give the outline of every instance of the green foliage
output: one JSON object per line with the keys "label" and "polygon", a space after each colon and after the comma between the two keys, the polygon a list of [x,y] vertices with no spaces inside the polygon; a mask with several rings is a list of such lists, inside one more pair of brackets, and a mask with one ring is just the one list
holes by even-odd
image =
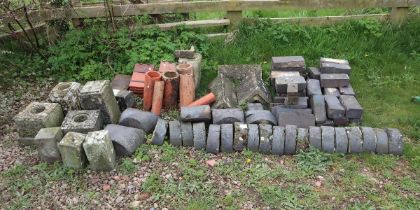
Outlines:
{"label": "green foliage", "polygon": [[122,161],[120,166],[122,170],[126,172],[127,173],[131,173],[135,172],[136,167],[132,160],[129,158],[124,158]]}
{"label": "green foliage", "polygon": [[164,188],[163,183],[163,181],[158,174],[150,174],[152,175],[148,176],[144,183],[142,185],[142,190],[148,192],[155,193],[159,193],[163,192]]}
{"label": "green foliage", "polygon": [[303,152],[299,153],[296,155],[297,161],[297,165],[299,169],[304,171],[310,174],[324,172],[328,169],[328,167],[332,165],[332,160],[331,162],[330,154],[321,152],[317,149],[313,147],[310,147],[308,151]]}

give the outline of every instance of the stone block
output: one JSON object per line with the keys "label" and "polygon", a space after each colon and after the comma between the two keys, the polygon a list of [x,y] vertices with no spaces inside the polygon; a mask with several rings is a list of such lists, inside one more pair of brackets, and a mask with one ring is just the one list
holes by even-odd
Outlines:
{"label": "stone block", "polygon": [[380,129],[376,128],[374,129],[376,136],[377,140],[376,147],[376,153],[381,154],[388,154],[389,152],[389,145],[388,136],[385,130],[384,129]]}
{"label": "stone block", "polygon": [[[16,125],[18,132],[20,138],[34,138],[37,134],[41,128],[52,127],[56,127],[60,126],[63,120],[63,112],[60,104],[56,103],[46,103],[32,102],[23,110],[14,117],[14,121]],[[29,141],[25,142],[33,145],[34,141]],[[25,145],[27,145],[24,141],[20,141]]]}
{"label": "stone block", "polygon": [[305,88],[306,90],[306,81],[303,76],[298,75],[300,76],[284,76],[275,78],[275,87],[276,91],[278,94],[287,93],[287,86],[290,84],[297,84],[298,86],[298,90],[299,92],[304,90]]}
{"label": "stone block", "polygon": [[201,149],[205,149],[206,147],[206,129],[205,124],[204,122],[201,122],[197,123],[193,123],[193,130],[194,140],[193,138],[194,144],[194,148],[198,150]]}
{"label": "stone block", "polygon": [[207,138],[206,151],[210,153],[217,154],[219,153],[220,149],[220,125],[212,124],[209,127],[208,137]]}
{"label": "stone block", "polygon": [[337,118],[333,119],[334,125],[335,126],[345,126],[349,124],[349,119],[345,117],[340,117],[342,118]]}
{"label": "stone block", "polygon": [[258,124],[248,124],[248,138],[247,149],[253,152],[257,152],[259,151],[260,143],[260,137]]}
{"label": "stone block", "polygon": [[334,127],[326,126],[321,126],[321,130],[322,134],[321,133],[322,145],[322,151],[329,153],[333,153],[335,150],[335,132]]}
{"label": "stone block", "polygon": [[58,148],[58,144],[61,140],[63,137],[63,133],[60,128],[61,127],[52,127],[48,128],[42,128],[35,137],[35,142],[37,147],[38,153],[38,155],[41,161],[51,163],[58,161],[61,161],[61,157],[60,152]]}
{"label": "stone block", "polygon": [[272,106],[279,106],[285,108],[300,109],[304,109],[308,108],[308,97],[298,97],[297,102],[294,104],[289,104],[287,100],[287,98],[283,97],[274,97],[279,101],[285,101],[282,103],[273,103]]}
{"label": "stone block", "polygon": [[320,78],[320,73],[321,75],[319,68],[314,67],[310,67],[308,68],[309,74],[309,78],[314,79],[315,79],[319,80]]}
{"label": "stone block", "polygon": [[70,110],[77,110],[81,109],[80,100],[79,96],[81,87],[80,83],[74,82],[60,82],[52,89],[49,95],[49,100],[54,103],[59,103],[65,114]]}
{"label": "stone block", "polygon": [[309,142],[310,146],[311,146],[319,150],[323,149],[322,148],[322,134],[321,129],[320,127],[310,126],[309,129]]}
{"label": "stone block", "polygon": [[178,120],[174,120],[169,122],[169,141],[171,145],[176,146],[182,146],[182,140],[181,125],[179,121]]}
{"label": "stone block", "polygon": [[348,60],[342,59],[329,58],[321,57],[320,59],[320,63],[329,63],[344,64],[349,64]]}
{"label": "stone block", "polygon": [[248,141],[248,125],[243,123],[234,123],[234,136],[233,147],[234,151],[242,152],[244,149],[247,145]]}
{"label": "stone block", "polygon": [[86,134],[84,134],[73,132],[68,132],[62,139],[59,143],[58,146],[62,159],[64,166],[71,168],[78,169],[79,169],[83,168],[86,164],[86,156],[82,146],[84,141],[85,141]]}
{"label": "stone block", "polygon": [[232,124],[235,122],[244,122],[244,113],[241,109],[235,108],[229,108],[227,109],[212,109],[213,124]]}
{"label": "stone block", "polygon": [[315,117],[315,121],[317,124],[321,124],[325,122],[327,120],[326,109],[325,100],[323,95],[313,95],[310,99],[310,104],[313,111]]}
{"label": "stone block", "polygon": [[339,87],[348,86],[349,84],[349,76],[346,74],[321,74],[320,77],[320,81],[321,87],[326,87],[326,88],[330,87],[331,88],[335,87],[335,88]]}
{"label": "stone block", "polygon": [[403,137],[401,133],[398,129],[392,128],[388,128],[386,129],[385,129],[388,136],[389,148],[389,153],[391,154],[398,155],[402,155],[403,151]]}
{"label": "stone block", "polygon": [[215,103],[213,103],[212,107],[215,108],[231,108],[236,107],[238,102],[233,82],[229,79],[223,74],[221,74],[213,80],[209,85],[209,89],[210,89],[212,93],[216,94],[217,99]]}
{"label": "stone block", "polygon": [[354,97],[355,93],[350,83],[348,86],[343,87],[339,87],[339,91],[341,95],[353,95]]}
{"label": "stone block", "polygon": [[257,125],[259,126],[259,152],[263,154],[271,154],[272,145],[273,137],[273,133],[272,126],[268,124],[261,124]]}
{"label": "stone block", "polygon": [[95,131],[102,129],[102,121],[101,112],[98,110],[72,110],[74,111],[69,111],[61,125],[61,128],[64,134],[68,133],[69,132],[74,132],[87,134],[88,132]]}
{"label": "stone block", "polygon": [[175,57],[180,58],[184,58],[193,59],[195,55],[195,49],[194,47],[190,47],[192,48],[188,50],[174,50],[176,51],[174,53]]}
{"label": "stone block", "polygon": [[305,61],[303,57],[304,56],[282,56],[278,57],[272,57],[272,70],[277,71],[304,71],[306,67],[305,65]]}
{"label": "stone block", "polygon": [[104,124],[114,124],[118,123],[121,113],[119,109],[118,104],[114,96],[112,89],[108,80],[102,80],[98,81],[90,81],[85,84],[82,88],[80,92],[81,107],[85,110],[100,110],[102,115]]}
{"label": "stone block", "polygon": [[338,88],[323,88],[324,95],[330,95],[338,97],[341,95]]}
{"label": "stone block", "polygon": [[322,93],[319,80],[315,79],[308,79],[307,84],[307,94],[308,96],[317,95],[322,95]]}
{"label": "stone block", "polygon": [[327,113],[328,118],[333,119],[343,118],[345,115],[345,110],[336,96],[328,95],[326,95],[324,96],[326,105]]}
{"label": "stone block", "polygon": [[127,108],[121,115],[121,117],[119,121],[119,124],[124,126],[137,128],[141,129],[147,133],[151,133],[154,129],[156,125],[158,118],[158,116],[150,112],[141,111],[137,109],[133,108]]}
{"label": "stone block", "polygon": [[282,155],[284,154],[285,138],[285,128],[283,127],[277,126],[273,126],[273,131],[272,150],[272,154],[277,155]]}
{"label": "stone block", "polygon": [[108,133],[113,144],[116,154],[116,155],[121,156],[127,156],[133,154],[140,145],[145,143],[145,133],[143,130],[135,128],[127,127],[119,125],[111,124],[109,124],[103,129],[109,132]]}
{"label": "stone block", "polygon": [[314,126],[315,124],[315,116],[312,114],[305,113],[301,112],[281,112],[279,113],[278,114],[278,125],[281,126],[291,125],[295,125],[300,128],[307,128],[310,126]]}
{"label": "stone block", "polygon": [[124,90],[113,89],[113,92],[118,104],[119,109],[122,113],[125,109],[135,107],[135,102],[134,95],[132,91]]}
{"label": "stone block", "polygon": [[109,171],[113,170],[116,166],[116,153],[113,146],[111,139],[107,130],[97,131],[89,132],[86,136],[85,140],[83,143],[83,148],[85,152],[88,161],[90,169],[98,171]]}
{"label": "stone block", "polygon": [[336,147],[335,151],[339,153],[347,153],[348,149],[348,143],[349,145],[346,129],[342,127],[335,127],[335,143]]}
{"label": "stone block", "polygon": [[363,152],[375,152],[376,148],[376,144],[377,140],[376,139],[376,135],[374,129],[369,127],[361,127],[362,134],[363,138]]}
{"label": "stone block", "polygon": [[297,152],[301,152],[306,151],[309,147],[309,129],[307,128],[298,128],[297,131],[297,139],[296,150]]}
{"label": "stone block", "polygon": [[264,110],[264,108],[262,104],[260,103],[248,103],[247,106],[247,110]]}
{"label": "stone block", "polygon": [[152,138],[152,142],[150,143],[157,145],[162,145],[166,136],[168,127],[168,123],[166,120],[159,118],[156,125],[154,130],[153,133]]}
{"label": "stone block", "polygon": [[361,153],[363,150],[363,142],[362,133],[359,127],[347,127],[346,129],[349,142],[348,151],[350,153]]}
{"label": "stone block", "polygon": [[279,106],[275,106],[271,107],[271,111],[275,118],[278,119],[278,113],[285,112],[298,112],[312,114],[312,109],[307,109],[309,108],[303,109],[298,109],[288,108],[284,108],[284,107],[280,105],[281,106],[277,105]]}
{"label": "stone block", "polygon": [[201,75],[201,71],[202,55],[199,53],[194,53],[194,56],[189,58],[183,58],[181,56],[178,60],[178,63],[187,63],[192,65],[193,70],[193,74],[195,83],[195,87],[198,88],[200,83]]}
{"label": "stone block", "polygon": [[299,97],[298,96],[298,85],[296,84],[288,84],[287,87],[287,101],[286,99],[287,104],[294,105],[296,105],[298,102]]}
{"label": "stone block", "polygon": [[233,139],[234,135],[233,128],[233,124],[222,124],[221,127],[221,144],[220,146],[221,152],[226,152],[228,153],[233,152]]}
{"label": "stone block", "polygon": [[349,64],[337,63],[330,63],[326,62],[324,63],[320,63],[320,70],[321,74],[345,74],[350,75],[351,71],[351,68]]}
{"label": "stone block", "polygon": [[202,122],[200,121],[210,122],[211,120],[211,109],[209,105],[199,105],[201,106],[185,107],[181,107],[181,111],[180,116],[181,120],[187,122]]}
{"label": "stone block", "polygon": [[339,97],[342,105],[344,106],[345,110],[345,114],[347,118],[356,119],[362,119],[363,109],[355,97],[350,95],[342,95]]}
{"label": "stone block", "polygon": [[252,111],[248,111],[245,113],[246,123],[249,124],[267,124],[276,125],[277,123],[277,121],[273,114],[270,111],[266,110],[250,110]]}
{"label": "stone block", "polygon": [[287,155],[292,155],[296,153],[296,149],[297,133],[297,128],[299,128],[295,125],[286,125],[285,128],[285,143],[284,154]]}
{"label": "stone block", "polygon": [[193,130],[192,123],[190,122],[181,122],[181,129],[182,145],[186,147],[192,147],[194,146],[193,137]]}
{"label": "stone block", "polygon": [[279,77],[293,77],[300,76],[300,72],[298,71],[271,71],[270,73],[270,77],[271,83],[274,87],[275,83],[275,79]]}

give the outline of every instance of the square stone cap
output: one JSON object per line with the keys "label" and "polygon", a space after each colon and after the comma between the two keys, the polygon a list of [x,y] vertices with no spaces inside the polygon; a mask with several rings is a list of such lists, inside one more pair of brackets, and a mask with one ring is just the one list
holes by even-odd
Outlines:
{"label": "square stone cap", "polygon": [[63,146],[72,147],[80,147],[83,143],[86,137],[86,134],[84,134],[73,132],[68,132],[63,138],[60,142],[59,145]]}
{"label": "square stone cap", "polygon": [[92,93],[94,94],[98,93],[102,93],[105,88],[110,85],[110,81],[108,80],[99,80],[95,81],[88,81],[82,88],[80,92],[82,94],[88,94]]}
{"label": "square stone cap", "polygon": [[35,137],[35,139],[47,139],[54,138],[57,134],[57,133],[61,132],[61,128],[59,127],[50,127],[48,128],[43,128],[39,130],[39,131]]}
{"label": "square stone cap", "polygon": [[35,119],[36,120],[40,120],[44,119],[52,112],[59,107],[61,110],[61,106],[57,103],[48,103],[32,102],[23,110],[14,117],[15,122],[16,121],[25,120],[29,120],[31,121]]}
{"label": "square stone cap", "polygon": [[[62,124],[61,128],[73,128],[73,127],[82,125],[87,126],[94,125],[98,122],[97,121],[100,116],[100,110],[72,110],[67,113],[67,114]],[[75,119],[78,118],[80,119]]]}

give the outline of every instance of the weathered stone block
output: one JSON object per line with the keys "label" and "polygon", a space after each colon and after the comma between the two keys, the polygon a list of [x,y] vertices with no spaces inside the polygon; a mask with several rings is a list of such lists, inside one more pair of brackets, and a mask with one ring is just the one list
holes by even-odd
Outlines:
{"label": "weathered stone block", "polygon": [[272,57],[272,70],[279,71],[304,71],[306,67],[305,66],[305,61],[303,57],[304,56],[283,56],[279,57]]}
{"label": "weathered stone block", "polygon": [[316,123],[319,124],[320,124],[324,123],[327,119],[326,111],[325,100],[323,95],[313,95],[310,99],[310,104],[312,108],[315,118]]}
{"label": "weathered stone block", "polygon": [[323,88],[324,92],[324,95],[330,95],[338,97],[341,95],[338,88]]}
{"label": "weathered stone block", "polygon": [[63,137],[63,134],[60,128],[61,127],[52,127],[48,128],[42,128],[35,137],[35,140],[40,160],[45,162],[52,163],[57,161],[61,161],[61,157],[60,152],[58,148],[58,142],[60,142]]}
{"label": "weathered stone block", "polygon": [[277,126],[273,126],[273,133],[272,150],[272,154],[277,155],[282,155],[284,154],[285,138],[285,128],[283,127]]}
{"label": "weathered stone block", "polygon": [[271,107],[271,111],[276,119],[278,119],[278,113],[285,112],[300,112],[305,113],[312,114],[312,109],[297,109],[289,108],[285,108],[282,106],[276,105],[278,106],[275,106]]}
{"label": "weathered stone block", "polygon": [[219,74],[219,76],[214,79],[209,85],[209,89],[215,94],[216,94],[217,99],[215,103],[213,103],[212,107],[215,108],[232,108],[237,106],[238,102],[233,82],[229,79],[223,74]]}
{"label": "weathered stone block", "polygon": [[389,152],[389,145],[388,136],[385,130],[384,129],[380,129],[376,128],[374,129],[376,136],[377,140],[376,147],[376,153],[381,154],[388,154]]}
{"label": "weathered stone block", "polygon": [[108,80],[103,80],[99,81],[90,81],[86,83],[83,87],[80,92],[81,107],[85,110],[97,110],[97,109],[101,110],[102,117],[105,124],[109,124],[113,123],[114,124],[118,123],[121,113],[119,109],[118,104],[114,96],[112,89]]}
{"label": "weathered stone block", "polygon": [[208,137],[207,138],[206,151],[210,153],[217,154],[219,153],[220,149],[220,125],[212,124],[209,127]]}
{"label": "weathered stone block", "polygon": [[309,147],[309,129],[307,128],[298,128],[297,131],[297,139],[296,150],[297,152],[306,151]]}
{"label": "weathered stone block", "polygon": [[247,149],[253,152],[258,152],[259,150],[260,144],[260,140],[259,129],[258,124],[248,124],[248,138]]}
{"label": "weathered stone block", "polygon": [[369,127],[361,127],[362,134],[363,138],[363,152],[375,152],[376,148],[376,144],[377,140],[376,139],[376,135],[374,129]]}
{"label": "weathered stone block", "polygon": [[322,149],[322,134],[321,129],[320,127],[310,126],[309,129],[309,142],[310,146],[311,146],[320,150]]}
{"label": "weathered stone block", "polygon": [[267,124],[276,125],[277,123],[277,121],[273,114],[270,111],[266,110],[250,110],[252,111],[248,111],[245,113],[246,123],[251,124]]}
{"label": "weathered stone block", "polygon": [[295,125],[286,125],[285,128],[285,143],[284,154],[287,155],[292,155],[296,153],[296,149],[297,133],[297,126]]}
{"label": "weathered stone block", "polygon": [[339,63],[332,63],[326,62],[324,63],[320,63],[320,70],[322,74],[346,74],[350,75],[351,71],[351,68],[349,64]]}
{"label": "weathered stone block", "polygon": [[297,84],[298,86],[298,91],[304,91],[302,90],[306,89],[306,80],[301,76],[281,76],[283,77],[279,77],[275,78],[275,85],[276,91],[278,94],[287,93],[287,86],[290,84]]}
{"label": "weathered stone block", "polygon": [[319,68],[314,67],[310,67],[308,68],[309,74],[309,78],[314,79],[315,79],[319,80],[320,78],[320,74],[321,74],[319,70]]}
{"label": "weathered stone block", "polygon": [[262,104],[260,103],[248,103],[247,106],[247,110],[264,110],[264,108]]}
{"label": "weathered stone block", "polygon": [[361,153],[363,150],[363,142],[361,130],[360,131],[359,127],[347,127],[346,129],[349,142],[348,151],[350,153]]}
{"label": "weathered stone block", "polygon": [[60,104],[62,108],[64,113],[66,113],[70,110],[77,110],[81,109],[80,100],[79,96],[81,87],[80,83],[74,82],[60,82],[52,89],[49,95],[49,100],[54,103],[58,103]]}
{"label": "weathered stone block", "polygon": [[314,126],[315,124],[315,116],[312,114],[305,113],[301,112],[281,112],[279,113],[278,114],[278,125],[281,126],[291,125],[295,125],[300,128],[307,128],[310,126]]}
{"label": "weathered stone block", "polygon": [[154,130],[153,133],[152,138],[152,142],[150,143],[157,145],[162,145],[164,141],[165,137],[167,133],[168,126],[168,122],[166,120],[159,118],[156,125]]}
{"label": "weathered stone block", "polygon": [[221,152],[226,152],[228,153],[233,152],[233,139],[234,135],[233,128],[233,124],[222,124],[221,127],[221,144],[220,146]]}
{"label": "weathered stone block", "polygon": [[72,132],[68,132],[59,143],[58,146],[63,162],[64,166],[72,168],[79,169],[83,168],[86,164],[86,156],[82,145],[85,140],[86,135],[84,134]]}
{"label": "weathered stone block", "polygon": [[344,64],[349,64],[348,60],[343,59],[339,59],[329,58],[321,57],[320,59],[320,63],[329,63]]}
{"label": "weathered stone block", "polygon": [[321,74],[320,77],[320,81],[321,87],[332,87],[330,88],[337,87],[335,88],[339,87],[348,86],[349,84],[349,76],[346,74]]}
{"label": "weathered stone block", "polygon": [[334,127],[325,126],[321,126],[321,130],[322,134],[321,133],[322,143],[322,149],[324,152],[333,153],[335,150],[335,132]]}
{"label": "weathered stone block", "polygon": [[322,95],[322,93],[319,80],[313,79],[308,79],[307,84],[307,94],[308,96],[317,95]]}
{"label": "weathered stone block", "polygon": [[85,152],[87,158],[89,162],[89,167],[93,170],[105,171],[109,171],[114,169],[116,165],[116,155],[111,139],[107,130],[98,131],[90,132],[86,135],[85,141],[83,143],[83,148]]}
{"label": "weathered stone block", "polygon": [[209,122],[211,121],[211,109],[209,105],[200,105],[202,106],[185,107],[181,107],[181,111],[180,116],[181,120],[187,122],[198,122],[202,121]]}
{"label": "weathered stone block", "polygon": [[155,127],[158,119],[158,116],[150,112],[141,111],[137,109],[133,108],[127,108],[121,115],[121,117],[119,121],[119,124],[124,126],[137,128],[141,129],[147,133],[151,133]]}
{"label": "weathered stone block", "polygon": [[[14,117],[14,121],[17,127],[18,133],[20,138],[34,138],[41,128],[51,127],[55,127],[60,126],[63,120],[63,112],[60,104],[56,103],[46,103],[32,102],[22,111]],[[33,141],[29,141],[25,143],[33,145]]]}
{"label": "weathered stone block", "polygon": [[339,153],[347,153],[348,149],[348,143],[349,145],[346,129],[342,127],[335,127],[335,143],[336,147],[335,151]]}
{"label": "weathered stone block", "polygon": [[259,124],[259,137],[260,135],[259,142],[259,152],[265,154],[270,154],[271,152],[272,143],[273,139],[273,133],[272,126],[267,124]]}
{"label": "weathered stone block", "polygon": [[132,91],[124,90],[113,89],[113,92],[118,104],[119,109],[122,113],[125,109],[130,108],[135,106],[135,102],[134,95]]}
{"label": "weathered stone block", "polygon": [[344,87],[339,87],[339,91],[341,95],[353,95],[354,97],[355,93],[350,83],[348,86]]}
{"label": "weathered stone block", "polygon": [[145,133],[143,130],[135,128],[127,127],[119,125],[111,124],[109,124],[103,129],[107,131],[114,146],[115,151],[117,156],[125,156],[133,154],[135,151],[139,146],[140,145],[145,143]]}
{"label": "weathered stone block", "polygon": [[328,95],[326,95],[324,96],[326,105],[327,113],[328,118],[333,119],[343,118],[345,115],[345,110],[336,96]]}
{"label": "weathered stone block", "polygon": [[270,77],[271,83],[274,87],[275,83],[275,79],[279,77],[291,77],[300,76],[300,75],[299,71],[271,71],[270,73]]}
{"label": "weathered stone block", "polygon": [[401,133],[398,129],[392,128],[388,128],[387,127],[386,132],[388,135],[389,149],[389,153],[391,154],[398,155],[402,155],[403,151],[403,137]]}
{"label": "weathered stone block", "polygon": [[340,98],[340,102],[341,102],[345,109],[345,113],[347,118],[356,119],[362,119],[363,109],[355,97],[351,95],[342,95],[338,98]]}
{"label": "weathered stone block", "polygon": [[234,123],[234,133],[233,150],[241,152],[247,146],[248,140],[248,126],[247,124],[239,123]]}
{"label": "weathered stone block", "polygon": [[212,110],[213,124],[232,124],[235,122],[244,122],[244,113],[241,109],[235,108],[231,108],[227,109],[214,109]]}
{"label": "weathered stone block", "polygon": [[201,122],[197,123],[193,123],[194,144],[194,148],[197,149],[205,149],[206,147],[206,129],[205,124],[204,122]]}
{"label": "weathered stone block", "polygon": [[289,104],[286,97],[274,97],[276,101],[285,101],[282,103],[273,103],[272,106],[279,106],[285,108],[300,109],[304,109],[308,108],[308,97],[298,97],[297,102],[294,104]]}
{"label": "weathered stone block", "polygon": [[69,111],[64,120],[61,126],[61,128],[64,134],[65,134],[69,132],[74,132],[87,134],[88,132],[100,130],[102,127],[103,122],[102,124],[101,112],[98,110],[71,110],[73,111]]}

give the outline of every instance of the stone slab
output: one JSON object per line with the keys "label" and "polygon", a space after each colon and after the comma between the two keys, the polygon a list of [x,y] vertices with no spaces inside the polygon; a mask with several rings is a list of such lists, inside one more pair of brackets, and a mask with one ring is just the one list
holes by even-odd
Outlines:
{"label": "stone slab", "polygon": [[320,63],[328,63],[343,64],[349,64],[348,60],[342,59],[331,58],[321,57],[320,59]]}
{"label": "stone slab", "polygon": [[353,95],[354,97],[355,93],[350,83],[348,86],[344,87],[339,87],[339,91],[341,95]]}
{"label": "stone slab", "polygon": [[363,152],[375,152],[376,148],[376,144],[377,140],[376,139],[376,135],[374,129],[370,127],[361,127],[362,134],[363,138]]}
{"label": "stone slab", "polygon": [[67,114],[62,124],[61,123],[61,128],[64,134],[68,133],[69,132],[74,132],[87,134],[88,132],[101,130],[102,128],[102,119],[100,110],[72,110],[67,113]]}
{"label": "stone slab", "polygon": [[117,156],[125,156],[132,155],[140,145],[145,143],[145,133],[143,130],[135,128],[127,127],[119,125],[113,124],[109,124],[103,129],[107,131],[112,142]]}
{"label": "stone slab", "polygon": [[42,128],[35,137],[35,143],[37,147],[38,155],[41,161],[51,163],[58,161],[61,161],[61,157],[60,152],[58,148],[58,144],[61,140],[63,137],[63,132],[62,132],[60,127],[51,127],[49,128]]}
{"label": "stone slab", "polygon": [[[30,138],[34,138],[37,134],[41,128],[52,127],[56,127],[60,126],[63,120],[63,112],[60,104],[56,103],[47,103],[31,102],[25,109],[20,112],[14,117],[14,121],[16,125],[18,132],[20,138],[24,138],[26,137]],[[28,142],[33,142],[32,140]]]}
{"label": "stone slab", "polygon": [[81,109],[79,94],[80,95],[81,84],[76,82],[60,82],[52,89],[49,95],[49,100],[53,103],[59,103],[65,114],[70,110],[77,110]]}
{"label": "stone slab", "polygon": [[384,129],[380,129],[376,128],[374,129],[376,136],[377,140],[376,149],[376,153],[381,154],[389,154],[389,145],[388,136],[385,130]]}
{"label": "stone slab", "polygon": [[307,128],[310,126],[314,126],[315,124],[315,116],[312,114],[305,113],[299,112],[282,112],[278,113],[278,126],[295,125],[301,128]]}
{"label": "stone slab", "polygon": [[320,73],[321,75],[319,68],[314,67],[310,67],[308,68],[309,74],[309,78],[314,79],[315,79],[319,80],[320,78]]}
{"label": "stone slab", "polygon": [[348,151],[350,153],[361,153],[363,150],[363,139],[361,129],[360,131],[359,127],[347,127],[346,129],[349,142]]}
{"label": "stone slab", "polygon": [[121,113],[119,109],[118,104],[115,98],[109,80],[100,80],[98,81],[90,81],[85,84],[80,91],[80,101],[82,109],[87,110],[101,110],[101,114],[103,118],[103,122],[106,124],[114,124],[118,123]]}
{"label": "stone slab", "polygon": [[202,122],[202,121],[206,122],[210,122],[211,120],[211,109],[209,105],[200,105],[202,106],[185,107],[181,107],[181,111],[180,116],[181,120],[187,122]]}
{"label": "stone slab", "polygon": [[126,90],[130,87],[129,86],[131,80],[131,76],[129,75],[117,74],[113,79],[111,82],[111,85],[112,89],[122,90]]}
{"label": "stone slab", "polygon": [[322,143],[322,151],[329,153],[333,153],[335,150],[335,132],[334,127],[326,126],[321,126],[321,130],[322,134],[321,133]]}
{"label": "stone slab", "polygon": [[58,146],[60,153],[62,158],[63,164],[66,167],[77,169],[81,169],[82,168],[86,165],[87,161],[85,153],[82,145],[85,140],[86,134],[77,133],[73,132],[70,132],[66,134],[65,135],[59,143]]}
{"label": "stone slab", "polygon": [[155,145],[162,145],[166,136],[168,128],[168,123],[166,120],[159,118],[156,125],[152,135],[152,141],[151,143]]}
{"label": "stone slab", "polygon": [[192,147],[194,146],[193,137],[193,132],[192,123],[190,122],[181,122],[181,131],[182,141],[182,145],[186,147]]}
{"label": "stone slab", "polygon": [[362,119],[363,109],[355,97],[351,95],[342,95],[339,97],[342,105],[344,106],[346,113],[345,113],[347,118],[356,119]]}
{"label": "stone slab", "polygon": [[176,146],[182,146],[182,141],[181,126],[180,122],[176,120],[169,122],[169,141],[171,145]]}
{"label": "stone slab", "polygon": [[274,116],[270,111],[266,110],[250,110],[252,111],[248,111],[245,113],[246,123],[251,124],[267,124],[276,125],[277,123],[277,121]]}
{"label": "stone slab", "polygon": [[210,153],[217,154],[219,153],[220,149],[220,125],[215,124],[211,124],[209,127],[209,130],[207,138],[206,151]]}
{"label": "stone slab", "polygon": [[273,126],[273,133],[272,150],[272,154],[277,155],[282,155],[284,154],[285,138],[285,128],[280,126]]}
{"label": "stone slab", "polygon": [[141,129],[147,133],[151,133],[154,129],[156,125],[158,118],[158,116],[150,112],[147,112],[143,111],[133,108],[128,108],[122,112],[121,117],[119,121],[119,124],[124,126],[137,128]]}
{"label": "stone slab", "polygon": [[320,62],[320,70],[321,74],[345,74],[350,75],[351,71],[351,68],[349,64],[341,63],[322,62],[321,64]]}
{"label": "stone slab", "polygon": [[205,149],[206,147],[206,130],[205,123],[203,122],[199,122],[197,123],[193,123],[194,144],[194,148],[198,150],[201,149]]}
{"label": "stone slab", "polygon": [[308,79],[307,82],[307,94],[308,96],[317,95],[322,95],[321,87],[320,84],[319,80],[315,79]]}
{"label": "stone slab", "polygon": [[331,87],[329,88],[337,87],[335,88],[339,87],[348,86],[349,84],[349,76],[346,74],[321,74],[320,77],[320,81],[321,87]]}
{"label": "stone slab", "polygon": [[292,155],[296,153],[296,148],[297,132],[297,128],[299,128],[295,125],[286,125],[285,128],[285,141],[284,154],[287,155]]}
{"label": "stone slab", "polygon": [[321,150],[322,148],[322,142],[321,129],[320,127],[310,126],[309,129],[309,142],[310,146],[311,146],[315,148]]}
{"label": "stone slab", "polygon": [[258,125],[259,129],[259,152],[263,154],[271,154],[272,141],[273,137],[273,133],[272,126],[268,124],[260,124]]}
{"label": "stone slab", "polygon": [[324,95],[330,95],[338,97],[341,95],[338,88],[323,88]]}
{"label": "stone slab", "polygon": [[248,140],[247,149],[254,152],[258,152],[259,150],[260,144],[260,140],[259,128],[257,124],[248,124]]}
{"label": "stone slab", "polygon": [[116,168],[116,155],[111,139],[107,130],[102,130],[98,131],[89,132],[86,136],[85,140],[83,143],[83,148],[85,152],[87,159],[89,163],[89,168],[93,170],[100,171],[110,171]]}
{"label": "stone slab", "polygon": [[345,117],[345,110],[343,106],[341,104],[337,97],[330,95],[324,95],[325,101],[327,113],[328,118],[333,119],[341,118]]}
{"label": "stone slab", "polygon": [[246,146],[247,146],[248,140],[248,125],[243,123],[234,123],[234,135],[233,148],[234,150],[239,152],[243,151]]}
{"label": "stone slab", "polygon": [[336,147],[335,151],[339,153],[347,153],[348,151],[348,143],[349,145],[346,129],[342,127],[335,127],[335,143]]}
{"label": "stone slab", "polygon": [[388,136],[389,148],[389,153],[391,154],[398,155],[402,155],[403,153],[403,136],[401,132],[397,129],[393,128],[386,128],[385,130]]}
{"label": "stone slab", "polygon": [[327,120],[326,109],[325,100],[323,95],[313,95],[310,99],[310,105],[313,111],[315,117],[315,121],[317,124],[321,124],[323,123]]}
{"label": "stone slab", "polygon": [[272,57],[272,70],[283,71],[304,71],[305,67],[305,61],[303,57],[304,56],[280,56],[278,57]]}
{"label": "stone slab", "polygon": [[221,127],[221,147],[220,145],[221,152],[225,152],[228,153],[233,152],[233,138],[234,134],[233,129],[233,124],[222,124]]}
{"label": "stone slab", "polygon": [[209,85],[209,90],[216,95],[216,102],[213,103],[212,107],[215,108],[230,108],[237,107],[238,101],[235,90],[234,83],[223,74],[219,74],[219,76],[214,79]]}
{"label": "stone slab", "polygon": [[113,92],[118,104],[119,109],[122,113],[125,109],[135,107],[135,102],[134,95],[132,91],[124,90],[113,89]]}
{"label": "stone slab", "polygon": [[235,122],[244,122],[244,113],[241,109],[235,108],[229,108],[227,109],[212,109],[213,124],[232,124]]}
{"label": "stone slab", "polygon": [[184,58],[193,59],[195,54],[195,49],[194,47],[190,47],[192,48],[188,50],[175,50],[174,55],[176,56],[174,57],[180,58]]}

